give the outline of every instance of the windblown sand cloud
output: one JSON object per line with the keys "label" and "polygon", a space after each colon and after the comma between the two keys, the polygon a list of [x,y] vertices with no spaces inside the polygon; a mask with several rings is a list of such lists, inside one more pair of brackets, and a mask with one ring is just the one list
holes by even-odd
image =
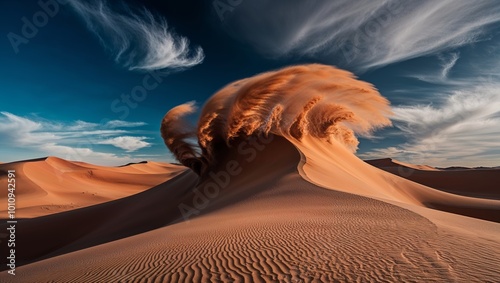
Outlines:
{"label": "windblown sand cloud", "polygon": [[200,168],[195,169],[194,166],[197,166],[193,162],[198,163],[195,161],[199,160],[194,144],[189,140],[196,137],[196,133],[193,125],[190,124],[184,119],[186,115],[193,114],[196,110],[194,105],[194,101],[192,101],[175,107],[166,113],[161,124],[161,135],[166,145],[180,163],[199,172]]}
{"label": "windblown sand cloud", "polygon": [[205,57],[201,47],[191,48],[187,38],[176,34],[170,30],[165,19],[155,16],[145,9],[140,13],[136,13],[125,7],[126,14],[117,12],[112,9],[106,0],[94,0],[90,1],[70,0],[69,2],[86,23],[89,29],[98,36],[102,44],[114,53],[115,61],[130,69],[151,70],[168,68],[173,70],[191,67],[201,63]]}
{"label": "windblown sand cloud", "polygon": [[304,1],[293,1],[293,6],[287,1],[256,0],[244,2],[226,15],[223,24],[230,34],[251,44],[263,53],[278,57],[295,55],[318,56],[329,58],[337,64],[341,62],[349,67],[374,68],[400,61],[445,50],[481,40],[485,30],[493,23],[500,21],[500,7],[496,1],[487,0],[475,1],[460,0],[426,1],[371,0],[355,1],[344,0],[338,1],[321,0],[312,2]]}
{"label": "windblown sand cloud", "polygon": [[351,73],[328,66],[316,64],[295,66],[261,74],[229,84],[207,101],[202,110],[197,131],[197,136],[201,150],[201,157],[196,150],[186,139],[193,137],[194,130],[187,130],[188,126],[181,119],[183,115],[194,111],[192,102],[176,107],[167,113],[162,123],[161,131],[166,145],[172,151],[179,161],[189,167],[193,167],[193,158],[198,158],[202,164],[215,162],[214,152],[219,144],[231,144],[233,140],[246,136],[275,134],[300,140],[305,135],[330,141],[336,140],[353,151],[357,148],[358,141],[354,134],[368,135],[375,128],[391,125],[387,117],[390,113],[389,102],[384,98],[368,83],[356,80]]}

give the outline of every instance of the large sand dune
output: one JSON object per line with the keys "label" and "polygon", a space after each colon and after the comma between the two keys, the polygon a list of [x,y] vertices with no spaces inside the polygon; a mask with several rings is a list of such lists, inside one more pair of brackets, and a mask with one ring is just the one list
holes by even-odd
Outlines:
{"label": "large sand dune", "polygon": [[[187,172],[150,190],[117,201],[25,221],[18,233],[27,236],[19,240],[19,249],[48,260],[30,259],[35,262],[18,268],[16,278],[1,273],[2,282],[147,282],[239,282],[339,282],[495,282],[498,278],[497,267],[500,263],[500,224],[436,211],[411,204],[400,206],[360,195],[322,188],[305,181],[296,170],[302,156],[291,144],[279,137],[269,144],[250,162],[238,159],[242,171],[213,198],[208,198],[209,204],[184,222],[177,205],[183,203],[194,208],[195,197],[192,193],[194,173]],[[60,225],[72,228],[78,235],[61,235],[54,229]],[[229,152],[225,161],[235,160],[238,152]],[[88,223],[84,229],[78,229],[78,223]],[[50,229],[42,229],[51,223],[57,223]],[[468,227],[474,227],[474,231],[463,231]],[[45,251],[36,246],[51,247]],[[45,232],[35,237],[34,231]],[[118,238],[123,239],[94,246]],[[448,225],[442,225],[444,216]]]}
{"label": "large sand dune", "polygon": [[[162,122],[161,131],[166,145],[185,167],[149,164],[142,164],[110,169],[55,159],[25,163],[20,170],[26,177],[25,196],[36,195],[30,206],[45,202],[48,196],[67,197],[75,182],[102,189],[107,197],[103,202],[53,214],[19,220],[17,227],[17,262],[16,277],[0,272],[0,282],[363,282],[498,282],[500,261],[500,194],[490,189],[478,189],[490,192],[490,197],[464,193],[458,194],[408,180],[367,164],[353,154],[357,144],[355,133],[362,134],[390,122],[385,115],[389,113],[388,102],[369,84],[357,81],[347,72],[321,65],[307,65],[263,74],[228,85],[209,100],[202,110],[197,129],[190,128],[183,116],[194,111],[193,103],[184,104],[169,111]],[[125,190],[158,173],[168,180],[147,190],[136,188],[119,195],[116,191]],[[445,171],[398,163],[414,170],[425,169],[438,175]],[[458,174],[445,174],[445,178],[451,182]],[[199,147],[192,146],[192,138],[198,138]],[[56,185],[50,176],[61,176]],[[86,172],[93,171],[89,182]]]}

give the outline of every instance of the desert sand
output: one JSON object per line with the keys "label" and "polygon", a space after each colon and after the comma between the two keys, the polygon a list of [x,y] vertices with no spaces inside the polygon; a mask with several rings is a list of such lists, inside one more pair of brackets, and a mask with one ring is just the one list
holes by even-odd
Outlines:
{"label": "desert sand", "polygon": [[[16,170],[18,177],[16,178],[17,186],[16,194],[17,198],[16,211],[16,218],[31,218],[97,204],[131,195],[148,189],[155,185],[162,183],[183,172],[186,168],[172,164],[152,162],[133,164],[120,167],[110,167],[100,166],[79,162],[73,162],[54,157],[48,157],[39,159],[1,164],[0,169],[1,174],[0,185],[3,189],[7,187],[6,170]],[[7,215],[7,207],[1,207],[0,214],[4,219]]]}
{"label": "desert sand", "polygon": [[[167,146],[185,167],[163,165],[152,168],[146,164],[132,165],[138,168],[94,169],[101,174],[110,174],[110,178],[98,179],[109,200],[84,207],[20,220],[17,229],[18,266],[15,278],[4,271],[0,274],[1,282],[352,282],[498,282],[500,261],[500,192],[481,186],[494,180],[500,171],[490,170],[484,182],[463,184],[459,191],[483,191],[491,193],[488,198],[477,194],[458,193],[415,182],[385,171],[385,167],[404,166],[416,171],[432,172],[435,184],[465,177],[442,170],[395,162],[382,162],[384,171],[365,162],[354,155],[357,140],[354,135],[387,124],[388,103],[369,84],[358,82],[347,72],[314,65],[275,73],[268,73],[232,84],[220,91],[205,104],[197,127],[191,130],[182,115],[195,111],[193,104],[188,103],[167,113],[162,123],[162,135]],[[133,174],[142,174],[140,180],[159,174],[169,179],[142,192],[120,195],[115,193],[138,177]],[[38,173],[49,164],[45,160],[27,168],[24,162],[22,173],[37,181],[57,172]],[[25,191],[35,194],[40,188],[48,194],[61,194],[66,187],[46,183]],[[299,89],[303,99],[288,100],[282,104],[274,94]],[[93,166],[53,159],[62,167],[84,166],[81,176]],[[324,102],[317,94],[326,91],[334,92],[333,98]],[[194,136],[199,140],[199,152],[187,141]],[[366,99],[350,99],[353,94],[368,94]],[[113,179],[114,170],[126,170]],[[324,124],[312,123],[322,116]],[[71,178],[72,174],[62,174],[61,179]],[[269,107],[270,101],[283,107]]]}
{"label": "desert sand", "polygon": [[439,169],[426,165],[413,165],[393,160],[389,162],[390,159],[385,159],[381,160],[369,160],[366,162],[386,171],[430,187],[460,195],[484,198],[498,199],[498,185],[500,182],[499,168],[463,168],[450,170],[444,169]]}

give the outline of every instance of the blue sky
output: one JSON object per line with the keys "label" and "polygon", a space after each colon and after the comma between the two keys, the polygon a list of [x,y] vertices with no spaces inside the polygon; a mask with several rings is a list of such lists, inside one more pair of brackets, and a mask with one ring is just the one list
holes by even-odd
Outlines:
{"label": "blue sky", "polygon": [[109,165],[115,165],[144,160],[173,161],[159,134],[159,124],[166,111],[179,104],[196,99],[199,106],[217,90],[229,82],[261,72],[293,64],[314,62],[334,65],[350,70],[362,79],[374,84],[394,107],[393,127],[378,131],[371,137],[362,139],[357,155],[363,158],[393,157],[402,161],[440,166],[500,166],[500,66],[499,57],[500,6],[494,1],[445,0],[441,1],[349,1],[345,0],[287,1],[254,0],[176,1],[84,1],[70,0],[12,1],[0,3],[0,30],[3,35],[0,49],[0,161],[4,162],[53,155],[63,158]]}

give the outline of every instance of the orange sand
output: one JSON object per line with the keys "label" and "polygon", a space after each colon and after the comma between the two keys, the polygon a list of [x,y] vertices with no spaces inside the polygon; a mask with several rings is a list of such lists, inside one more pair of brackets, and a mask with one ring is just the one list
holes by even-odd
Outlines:
{"label": "orange sand", "polygon": [[[241,170],[214,198],[208,197],[209,204],[185,222],[177,205],[183,203],[194,208],[196,175],[189,170],[152,189],[114,201],[24,221],[18,228],[19,254],[23,253],[27,265],[18,268],[15,278],[3,272],[0,277],[1,282],[145,282],[323,282],[411,282],[494,282],[498,277],[497,267],[500,263],[500,224],[424,208],[417,198],[450,197],[450,202],[458,196],[438,193],[434,190],[383,172],[359,160],[354,164],[319,164],[323,151],[300,153],[286,140],[277,137],[249,163],[234,149],[226,155],[224,164],[237,160]],[[331,189],[325,189],[305,181],[300,174],[305,174],[316,183],[329,181]],[[330,168],[329,172],[344,172],[349,178],[338,175],[325,176],[317,164]],[[355,159],[348,151],[335,157]],[[397,192],[386,184],[399,184]],[[418,191],[417,197],[411,199],[413,189]],[[342,191],[351,186],[354,192]],[[201,193],[205,183],[198,185]],[[60,227],[65,227],[65,233],[61,233]]]}
{"label": "orange sand", "polygon": [[[482,182],[467,180],[476,173],[444,171],[387,160],[378,163],[382,170],[364,162],[353,154],[358,142],[354,134],[369,134],[371,130],[389,124],[390,105],[372,85],[356,80],[351,73],[322,65],[313,64],[282,69],[232,83],[218,92],[205,104],[197,127],[189,127],[183,116],[194,111],[193,102],[181,105],[168,112],[162,122],[161,131],[165,144],[185,167],[148,163],[116,168],[108,168],[50,158],[43,160],[0,165],[3,170],[14,166],[19,175],[19,213],[33,218],[19,220],[16,230],[17,276],[12,276],[5,271],[0,273],[0,282],[328,282],[498,282],[500,261],[500,193],[498,189],[498,170],[481,171]],[[408,179],[426,178],[420,184],[388,172],[392,170],[411,172]],[[43,207],[50,205],[66,205],[74,203],[76,207],[62,207],[48,213],[41,213]],[[1,253],[6,254],[6,233],[2,238]],[[199,148],[192,145],[192,138],[198,139]],[[5,172],[0,183],[5,188]],[[6,224],[1,224],[0,231],[6,231]],[[3,269],[7,268],[3,255]]]}

